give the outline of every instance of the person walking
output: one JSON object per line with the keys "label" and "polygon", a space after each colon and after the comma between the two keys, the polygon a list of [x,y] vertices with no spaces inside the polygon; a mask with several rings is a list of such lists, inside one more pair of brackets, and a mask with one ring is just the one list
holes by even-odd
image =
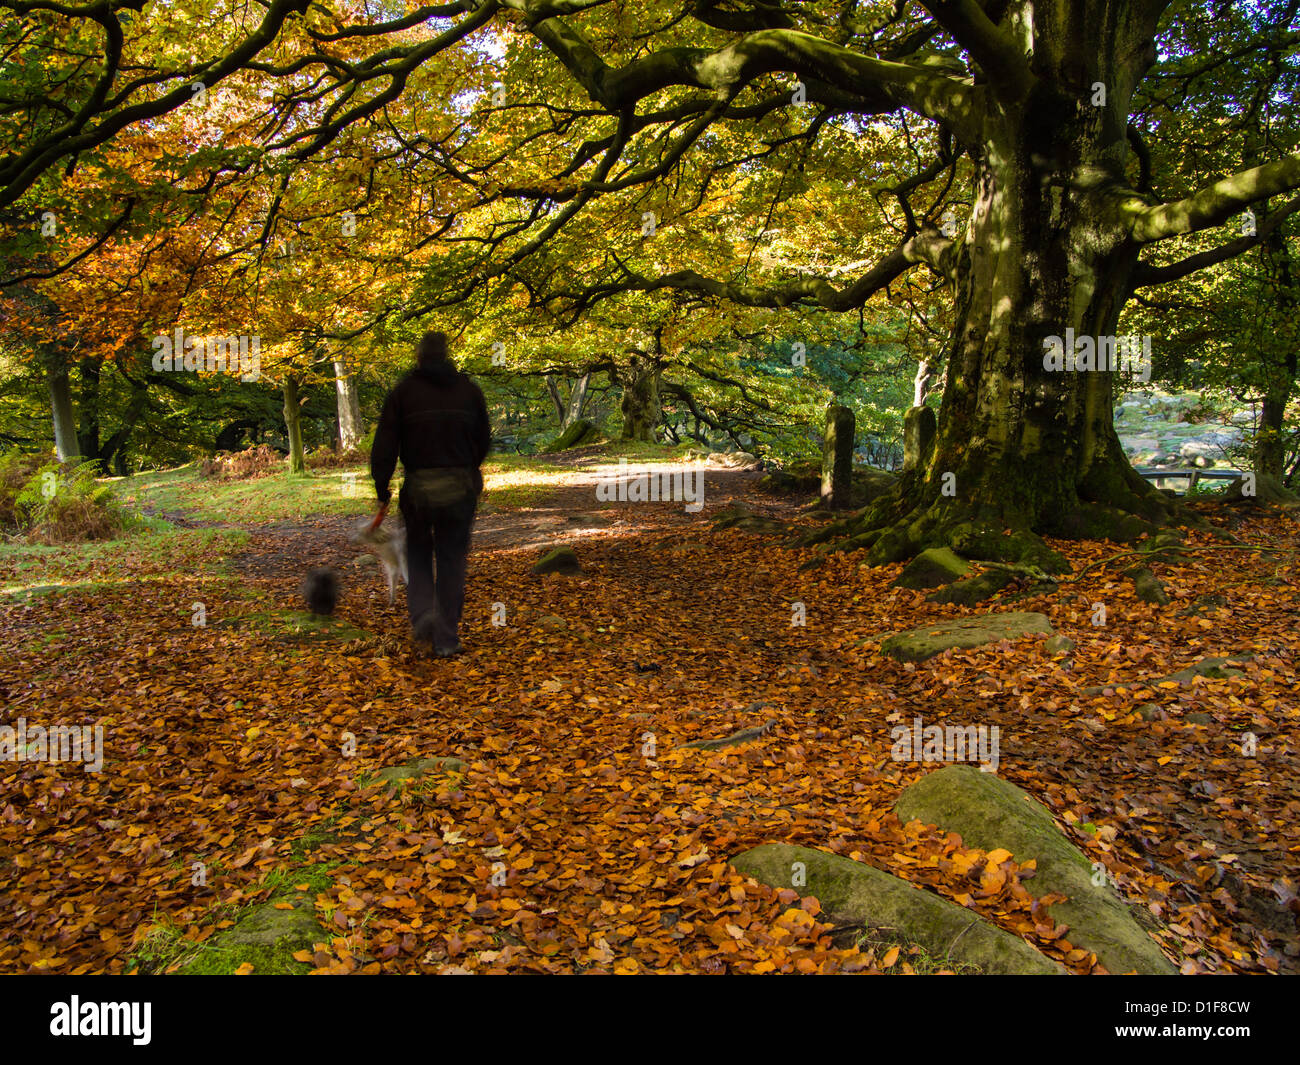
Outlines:
{"label": "person walking", "polygon": [[470,535],[483,482],[480,468],[490,449],[491,431],[483,393],[476,383],[450,361],[444,332],[426,331],[417,348],[417,367],[397,384],[386,397],[371,449],[371,472],[380,507],[370,528],[377,528],[387,512],[391,498],[390,483],[399,457],[405,474],[398,504],[405,522],[408,571],[407,602],[413,638],[418,642],[430,641],[437,657],[450,657],[460,651],[459,627],[464,601]]}

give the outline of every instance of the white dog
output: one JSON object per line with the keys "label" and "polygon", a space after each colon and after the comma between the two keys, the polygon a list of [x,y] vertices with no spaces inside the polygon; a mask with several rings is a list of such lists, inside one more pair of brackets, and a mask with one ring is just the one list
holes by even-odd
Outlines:
{"label": "white dog", "polygon": [[371,519],[366,518],[359,522],[352,537],[353,542],[363,543],[369,546],[382,565],[388,586],[390,603],[395,602],[396,582],[399,575],[404,584],[408,583],[408,571],[405,529],[401,527],[390,529],[381,525],[371,531]]}

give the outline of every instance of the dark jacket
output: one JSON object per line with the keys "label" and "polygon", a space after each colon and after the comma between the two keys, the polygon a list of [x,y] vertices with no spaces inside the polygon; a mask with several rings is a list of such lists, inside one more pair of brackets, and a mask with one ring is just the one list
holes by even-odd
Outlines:
{"label": "dark jacket", "polygon": [[387,396],[373,442],[371,457],[371,472],[380,504],[387,504],[392,496],[389,486],[399,456],[408,477],[414,470],[455,467],[473,470],[475,490],[481,492],[482,478],[478,469],[490,449],[490,425],[482,390],[466,375],[458,371],[448,360],[419,367],[400,381]]}

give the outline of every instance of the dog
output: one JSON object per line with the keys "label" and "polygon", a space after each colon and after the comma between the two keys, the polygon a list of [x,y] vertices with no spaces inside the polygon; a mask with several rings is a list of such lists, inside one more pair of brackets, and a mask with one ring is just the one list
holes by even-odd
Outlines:
{"label": "dog", "polygon": [[311,614],[319,616],[327,616],[333,613],[341,592],[341,583],[335,570],[327,567],[317,567],[310,570],[303,582],[301,590]]}
{"label": "dog", "polygon": [[399,576],[404,584],[409,583],[407,562],[406,535],[404,528],[398,527],[389,529],[381,525],[371,530],[371,519],[366,518],[359,521],[351,538],[353,542],[366,544],[380,561],[387,582],[390,603],[395,602],[396,584]]}

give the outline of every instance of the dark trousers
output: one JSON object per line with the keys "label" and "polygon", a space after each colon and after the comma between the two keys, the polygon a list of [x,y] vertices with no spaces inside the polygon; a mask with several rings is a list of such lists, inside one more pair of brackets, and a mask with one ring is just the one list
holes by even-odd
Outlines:
{"label": "dark trousers", "polygon": [[[458,628],[462,613],[466,585],[467,559],[478,494],[472,487],[464,494],[439,490],[437,486],[425,491],[418,477],[408,477],[398,501],[405,521],[408,566],[407,603],[413,634],[417,640],[431,639],[436,648],[458,647]],[[448,494],[461,497],[447,500]]]}

